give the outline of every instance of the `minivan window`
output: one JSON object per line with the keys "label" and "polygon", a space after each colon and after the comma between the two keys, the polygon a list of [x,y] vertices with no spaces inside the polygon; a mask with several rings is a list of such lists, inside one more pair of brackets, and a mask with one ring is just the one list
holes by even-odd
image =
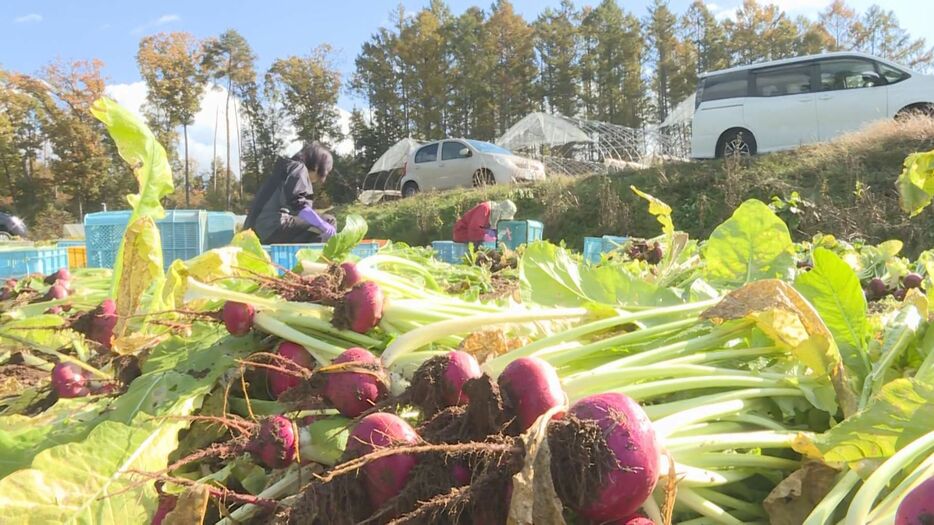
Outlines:
{"label": "minivan window", "polygon": [[811,64],[790,66],[760,70],[754,73],[755,81],[755,92],[757,96],[768,97],[801,94],[811,92]]}
{"label": "minivan window", "polygon": [[877,63],[878,68],[888,84],[893,84],[904,80],[910,77],[910,74],[906,72],[883,63]]}
{"label": "minivan window", "polygon": [[737,72],[722,74],[708,77],[704,80],[699,93],[699,101],[708,101],[725,99],[729,98],[746,97],[748,93],[748,71]]}
{"label": "minivan window", "polygon": [[415,163],[432,162],[436,161],[437,157],[438,143],[427,145],[418,150],[416,154],[414,159]]}
{"label": "minivan window", "polygon": [[466,145],[460,142],[450,141],[445,141],[442,147],[442,160],[450,160],[462,158],[461,157],[460,151],[466,147]]}
{"label": "minivan window", "polygon": [[843,58],[819,61],[821,87],[822,91],[856,89],[877,86],[884,84],[882,77],[876,72],[874,63],[868,60],[855,58]]}

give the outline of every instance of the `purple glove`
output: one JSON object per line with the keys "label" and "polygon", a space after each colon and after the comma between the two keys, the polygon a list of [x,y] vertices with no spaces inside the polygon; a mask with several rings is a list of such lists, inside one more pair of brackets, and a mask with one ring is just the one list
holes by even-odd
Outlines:
{"label": "purple glove", "polygon": [[320,231],[322,239],[325,241],[336,234],[336,229],[317,214],[314,210],[309,207],[305,207],[298,213],[298,217],[306,221],[314,228]]}

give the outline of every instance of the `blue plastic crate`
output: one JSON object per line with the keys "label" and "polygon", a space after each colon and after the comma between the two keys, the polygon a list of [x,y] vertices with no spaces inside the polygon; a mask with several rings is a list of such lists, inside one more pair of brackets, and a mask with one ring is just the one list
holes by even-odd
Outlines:
{"label": "blue plastic crate", "polygon": [[586,261],[595,264],[600,262],[602,254],[610,252],[627,242],[628,237],[622,236],[611,236],[607,235],[602,237],[585,237],[583,254]]}
{"label": "blue plastic crate", "polygon": [[15,277],[20,277],[30,274],[37,273],[48,275],[60,269],[69,267],[68,260],[67,247],[57,248],[19,248],[4,250],[0,250],[0,277],[4,278]]}
{"label": "blue plastic crate", "polygon": [[226,246],[232,241],[236,228],[236,216],[230,212],[219,212],[209,211],[206,218],[207,224],[207,230],[206,249],[209,250]]}
{"label": "blue plastic crate", "polygon": [[277,244],[265,245],[264,248],[270,256],[273,263],[281,267],[280,272],[293,269],[296,265],[298,261],[297,256],[298,252],[304,249],[321,250],[325,247],[325,243],[307,243],[305,244]]}
{"label": "blue plastic crate", "polygon": [[86,241],[82,239],[68,239],[64,240],[58,240],[56,244],[59,247],[80,247],[86,245]]}
{"label": "blue plastic crate", "polygon": [[[464,258],[468,252],[468,247],[469,243],[459,243],[451,241],[432,241],[432,247],[435,252],[437,259],[450,264],[458,264],[464,262]],[[498,245],[494,242],[482,242],[479,247],[485,249],[495,249]]]}
{"label": "blue plastic crate", "polygon": [[520,246],[535,241],[542,239],[543,231],[543,225],[541,222],[532,220],[523,220],[521,221],[500,221],[497,226],[497,234],[498,242],[504,244],[509,248],[514,250]]}
{"label": "blue plastic crate", "polygon": [[367,257],[372,256],[377,254],[379,250],[379,245],[375,242],[362,242],[351,250],[353,254],[362,259]]}
{"label": "blue plastic crate", "polygon": [[[206,241],[207,212],[203,210],[168,210],[164,218],[156,221],[160,234],[164,265],[166,269],[176,259],[186,260],[195,257],[205,251]],[[127,210],[86,214],[84,223],[87,248],[87,261],[89,267],[112,268],[131,213]]]}

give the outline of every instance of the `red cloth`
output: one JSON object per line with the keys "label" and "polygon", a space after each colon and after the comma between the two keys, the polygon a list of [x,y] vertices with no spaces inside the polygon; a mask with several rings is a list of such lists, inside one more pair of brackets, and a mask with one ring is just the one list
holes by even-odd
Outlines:
{"label": "red cloth", "polygon": [[483,241],[486,231],[490,227],[489,223],[491,212],[491,203],[487,201],[479,204],[467,212],[455,223],[453,231],[453,241],[461,243],[468,242],[478,243]]}

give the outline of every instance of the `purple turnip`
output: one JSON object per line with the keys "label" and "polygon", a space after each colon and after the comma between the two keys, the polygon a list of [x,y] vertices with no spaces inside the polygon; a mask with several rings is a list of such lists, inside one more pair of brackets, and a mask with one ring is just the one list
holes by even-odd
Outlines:
{"label": "purple turnip", "polygon": [[343,271],[343,277],[341,283],[341,289],[350,289],[358,283],[362,281],[362,276],[357,268],[355,263],[347,261],[341,264],[340,267]]}
{"label": "purple turnip", "polygon": [[285,417],[276,415],[262,420],[256,433],[246,447],[256,461],[268,468],[284,468],[295,460],[297,450],[296,431],[292,421]]}
{"label": "purple turnip", "polygon": [[902,500],[897,509],[895,520],[895,525],[929,525],[934,523],[934,477],[928,479],[916,487],[906,496]]}
{"label": "purple turnip", "polygon": [[61,305],[56,305],[47,309],[45,313],[47,314],[58,315],[62,313],[63,309]]}
{"label": "purple turnip", "polygon": [[44,278],[44,284],[52,285],[59,281],[66,283],[70,282],[71,278],[71,274],[67,268],[62,268]]}
{"label": "purple turnip", "polygon": [[888,293],[888,289],[884,281],[880,278],[876,277],[871,280],[868,285],[868,289],[870,296],[874,299],[880,299],[884,297]]}
{"label": "purple turnip", "polygon": [[373,406],[387,395],[388,391],[378,360],[368,351],[362,348],[354,347],[343,352],[331,363],[335,365],[358,365],[360,370],[350,370],[328,373],[324,391],[325,396],[343,416],[351,418],[356,417]]}
{"label": "purple turnip", "polygon": [[892,297],[898,301],[902,301],[906,298],[907,290],[904,288],[899,288],[892,292]]}
{"label": "purple turnip", "polygon": [[224,323],[230,334],[239,337],[247,335],[252,329],[255,311],[252,305],[231,301],[226,301],[223,307],[222,318]]}
{"label": "purple turnip", "polygon": [[112,342],[114,331],[118,318],[116,311],[116,303],[111,299],[105,299],[94,309],[79,315],[72,320],[71,327],[82,334],[89,340],[97,343],[107,350],[112,349]]}
{"label": "purple turnip", "polygon": [[551,409],[564,403],[566,397],[563,391],[556,371],[550,364],[536,357],[521,357],[508,364],[498,378],[498,382],[507,411],[516,416],[521,431],[525,431],[541,416]]}
{"label": "purple turnip", "polygon": [[907,274],[903,279],[903,285],[905,289],[920,288],[924,279],[920,274],[912,272]]}
{"label": "purple turnip", "polygon": [[470,483],[472,476],[471,472],[468,466],[461,462],[454,462],[450,467],[451,476],[455,486],[464,486]]}
{"label": "purple turnip", "polygon": [[0,301],[5,301],[10,300],[16,297],[16,292],[14,288],[7,285],[4,285],[0,290]]}
{"label": "purple turnip", "polygon": [[[651,494],[657,482],[660,455],[658,442],[650,420],[639,404],[629,397],[620,393],[606,393],[583,398],[568,410],[568,421],[595,422],[599,429],[598,439],[605,441],[605,449],[612,453],[613,460],[603,466],[607,471],[600,476],[598,488],[581,494],[580,487],[569,489],[558,485],[574,482],[580,476],[573,472],[553,472],[553,476],[565,477],[556,481],[556,487],[567,505],[584,517],[595,522],[609,522],[629,517],[637,511]],[[554,457],[565,461],[553,461],[552,465],[565,465],[579,463],[580,475],[594,467],[592,458],[575,461],[581,454],[581,443],[572,443],[550,438],[550,444]]]}
{"label": "purple turnip", "polygon": [[[276,347],[276,354],[290,361],[303,368],[310,370],[314,367],[315,362],[312,356],[306,349],[299,345],[288,341],[283,341]],[[277,370],[267,370],[267,378],[270,394],[276,399],[285,392],[299,385],[302,380],[300,377]]]}
{"label": "purple turnip", "polygon": [[56,281],[42,298],[42,301],[50,301],[64,299],[70,295],[65,282],[61,281]]}
{"label": "purple turnip", "polygon": [[52,387],[60,398],[74,398],[87,396],[90,392],[89,385],[90,380],[88,372],[74,363],[62,361],[56,364],[52,371],[51,380]]}
{"label": "purple turnip", "polygon": [[358,333],[365,333],[377,326],[382,316],[384,297],[382,292],[378,285],[370,280],[355,284],[344,296],[335,314],[333,321],[340,327],[347,327]]}
{"label": "purple turnip", "polygon": [[[353,429],[348,440],[347,451],[354,456],[358,457],[382,448],[401,445],[416,445],[419,441],[419,437],[411,426],[398,416],[387,413],[373,413],[362,418]],[[412,469],[418,464],[415,455],[400,453],[374,460],[362,467],[364,486],[373,507],[379,508],[402,491],[408,482]]]}
{"label": "purple turnip", "polygon": [[657,525],[652,520],[645,516],[641,514],[636,514],[623,519],[613,522],[612,521],[612,525]]}
{"label": "purple turnip", "polygon": [[444,403],[449,406],[460,405],[469,403],[469,397],[463,391],[463,387],[468,380],[480,377],[482,373],[478,362],[471,354],[461,351],[452,351],[447,354],[447,363],[442,374],[442,395]]}

